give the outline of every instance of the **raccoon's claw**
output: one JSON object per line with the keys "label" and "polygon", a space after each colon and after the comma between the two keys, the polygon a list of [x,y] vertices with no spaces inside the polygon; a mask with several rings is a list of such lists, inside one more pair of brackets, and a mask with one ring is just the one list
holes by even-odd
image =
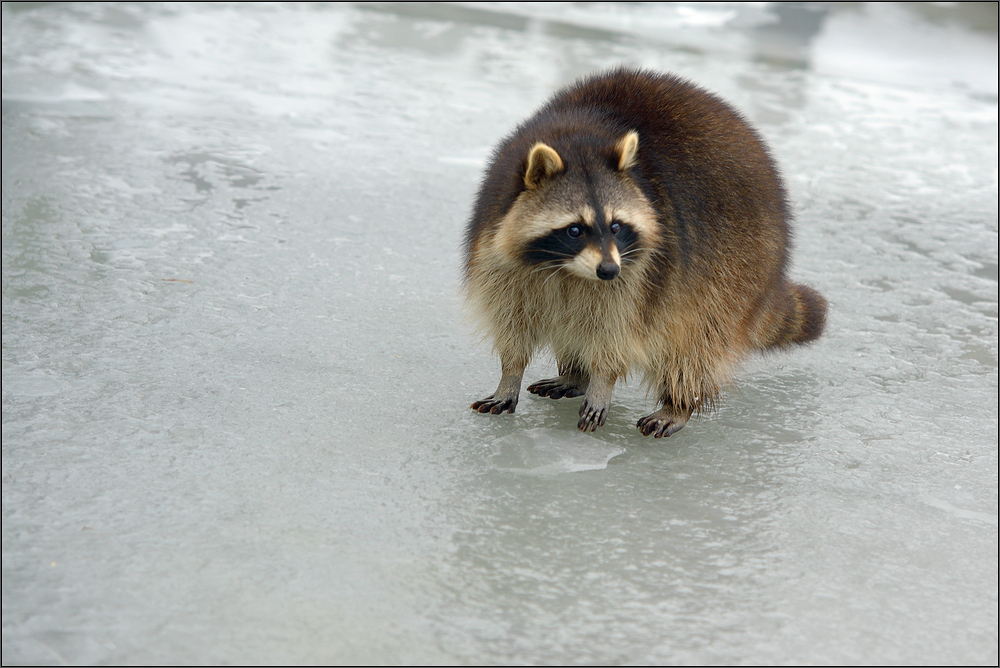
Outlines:
{"label": "raccoon's claw", "polygon": [[657,411],[652,414],[639,419],[637,425],[641,433],[646,436],[652,435],[656,438],[668,437],[675,433],[684,427],[690,416],[690,412],[686,415],[679,415],[671,410],[664,408]]}
{"label": "raccoon's claw", "polygon": [[518,400],[523,370],[523,366],[512,372],[508,369],[502,376],[495,392],[484,399],[473,403],[470,408],[481,413],[499,414],[505,412],[514,413]]}
{"label": "raccoon's claw", "polygon": [[581,418],[577,425],[580,430],[585,432],[589,431],[594,432],[598,426],[603,426],[607,417],[609,406],[606,404],[599,406],[593,406],[585,399],[580,409],[579,414]]}
{"label": "raccoon's claw", "polygon": [[584,395],[587,387],[585,383],[581,386],[580,382],[570,377],[563,376],[539,381],[529,386],[527,390],[532,393],[544,397],[549,397],[553,399],[568,398],[576,397]]}
{"label": "raccoon's claw", "polygon": [[508,398],[496,398],[492,395],[484,399],[473,403],[470,408],[481,413],[499,414],[505,412],[514,413],[518,402],[517,398],[512,399]]}

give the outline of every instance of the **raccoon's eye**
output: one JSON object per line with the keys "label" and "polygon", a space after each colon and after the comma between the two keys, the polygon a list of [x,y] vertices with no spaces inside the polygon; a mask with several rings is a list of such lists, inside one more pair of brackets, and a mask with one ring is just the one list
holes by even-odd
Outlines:
{"label": "raccoon's eye", "polygon": [[621,225],[620,221],[614,220],[610,226],[610,230],[613,235],[617,235],[621,229]]}
{"label": "raccoon's eye", "polygon": [[575,224],[570,226],[566,230],[569,236],[575,238],[580,237],[583,231],[581,226]]}

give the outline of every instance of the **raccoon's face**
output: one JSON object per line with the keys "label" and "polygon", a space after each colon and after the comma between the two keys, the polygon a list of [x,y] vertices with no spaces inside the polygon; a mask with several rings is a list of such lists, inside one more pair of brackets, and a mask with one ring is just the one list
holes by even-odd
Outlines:
{"label": "raccoon's face", "polygon": [[550,211],[546,221],[549,225],[539,231],[543,234],[525,240],[521,254],[522,260],[531,265],[559,267],[579,277],[594,280],[614,280],[619,274],[623,264],[635,260],[633,256],[642,250],[639,233],[634,225],[628,221],[631,217],[613,207],[596,207],[586,204],[556,216]]}
{"label": "raccoon's face", "polygon": [[565,162],[555,150],[542,143],[535,144],[529,155],[525,177],[526,187],[506,217],[498,235],[498,240],[510,256],[539,269],[562,270],[580,278],[597,281],[612,281],[631,265],[643,259],[656,242],[658,228],[653,207],[626,173],[635,158],[637,135],[633,132],[625,136],[614,148],[619,151],[617,165],[613,161],[579,158]]}

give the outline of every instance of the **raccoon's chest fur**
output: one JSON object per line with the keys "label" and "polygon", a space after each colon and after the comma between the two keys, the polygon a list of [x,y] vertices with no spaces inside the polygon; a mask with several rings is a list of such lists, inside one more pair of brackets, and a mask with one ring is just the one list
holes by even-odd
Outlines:
{"label": "raccoon's chest fur", "polygon": [[540,291],[542,298],[532,305],[536,310],[532,315],[540,325],[539,342],[541,347],[550,347],[557,358],[573,357],[587,368],[602,369],[621,377],[637,366],[646,366],[648,343],[641,321],[643,297],[637,277],[622,275],[609,284],[596,284],[573,277],[558,277],[545,283]]}

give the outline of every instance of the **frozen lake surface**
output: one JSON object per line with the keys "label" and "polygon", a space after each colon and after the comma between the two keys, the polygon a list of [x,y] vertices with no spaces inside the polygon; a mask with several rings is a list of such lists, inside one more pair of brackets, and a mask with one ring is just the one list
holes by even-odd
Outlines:
{"label": "frozen lake surface", "polygon": [[[998,281],[997,5],[571,5],[26,5],[3,4],[2,405],[3,663],[994,663],[998,661]],[[481,416],[468,406],[495,388],[500,366],[464,321],[459,289],[460,241],[484,162],[493,144],[558,88],[583,75],[621,62],[679,73],[722,95],[745,113],[767,138],[785,174],[798,222],[792,279],[817,287],[831,301],[828,331],[816,345],[749,363],[718,408],[665,441],[641,437],[633,424],[654,406],[637,385],[619,386],[607,426],[591,435],[576,431],[578,401],[522,396],[516,415]],[[530,366],[527,381],[552,375],[551,359]]]}

